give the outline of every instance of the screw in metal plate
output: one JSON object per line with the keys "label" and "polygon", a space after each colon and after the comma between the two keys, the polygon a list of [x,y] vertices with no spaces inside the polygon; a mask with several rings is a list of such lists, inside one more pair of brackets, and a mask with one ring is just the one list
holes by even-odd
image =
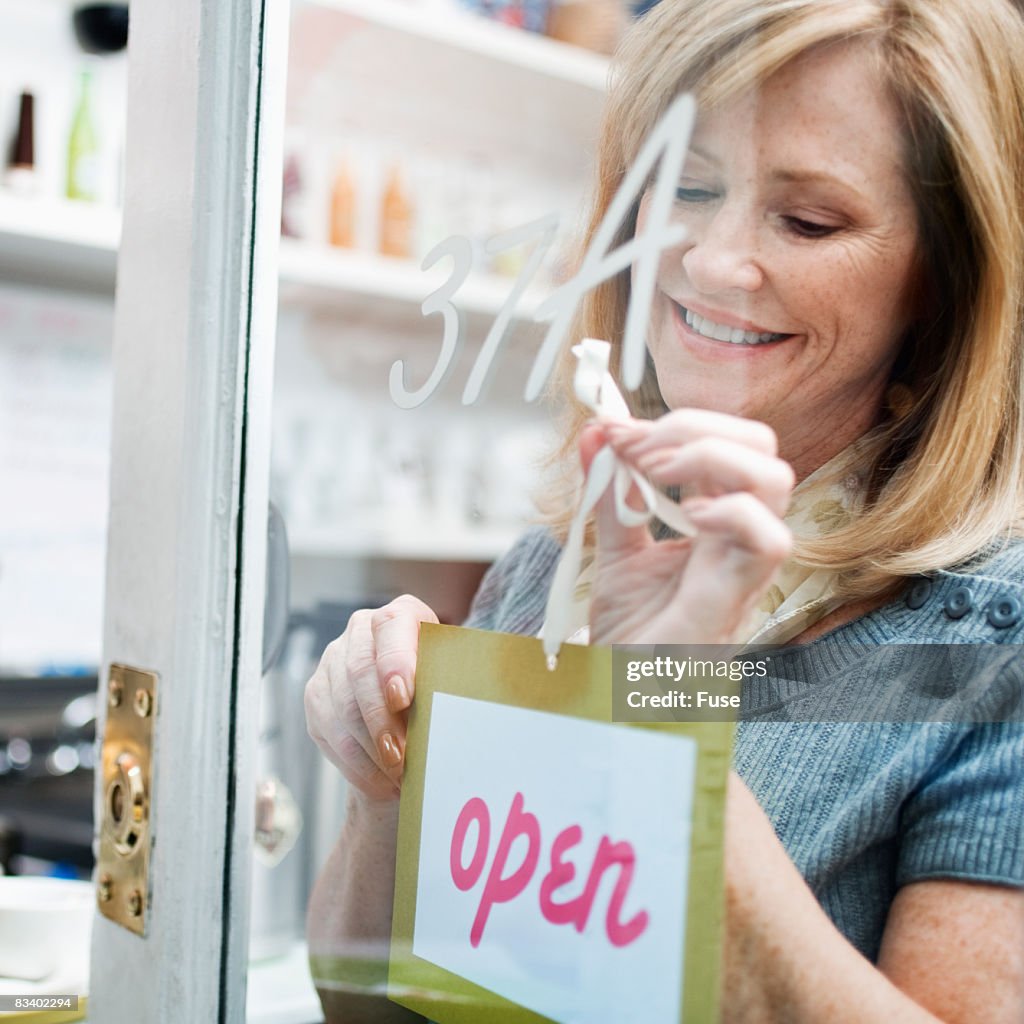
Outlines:
{"label": "screw in metal plate", "polygon": [[109,682],[108,693],[108,703],[110,707],[118,707],[122,703],[123,695],[123,684],[118,680],[113,680]]}
{"label": "screw in metal plate", "polygon": [[128,900],[128,911],[131,916],[136,917],[140,916],[142,912],[142,896],[140,890],[136,889],[130,893]]}
{"label": "screw in metal plate", "polygon": [[149,691],[143,688],[136,689],[134,700],[134,711],[141,717],[146,717],[150,714],[152,707],[152,697]]}
{"label": "screw in metal plate", "polygon": [[98,887],[98,898],[100,902],[108,902],[112,899],[113,882],[112,878],[107,872],[100,876]]}

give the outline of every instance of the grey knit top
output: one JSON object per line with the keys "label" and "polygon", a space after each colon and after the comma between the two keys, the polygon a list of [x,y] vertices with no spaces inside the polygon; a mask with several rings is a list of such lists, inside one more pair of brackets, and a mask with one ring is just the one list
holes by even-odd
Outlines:
{"label": "grey knit top", "polygon": [[[992,551],[959,570],[913,580],[902,597],[805,645],[773,651],[773,680],[745,683],[741,720],[737,728],[734,765],[768,815],[788,853],[839,930],[866,956],[876,960],[889,907],[900,886],[927,879],[948,878],[1024,887],[1024,724],[1020,723],[1024,683],[1024,625],[1024,543],[1016,542]],[[476,596],[467,627],[536,635],[542,624],[547,593],[560,550],[550,533],[534,528],[489,570]],[[944,653],[930,662],[919,657],[921,650]],[[913,701],[894,695],[913,691]],[[984,664],[970,657],[984,652]]]}

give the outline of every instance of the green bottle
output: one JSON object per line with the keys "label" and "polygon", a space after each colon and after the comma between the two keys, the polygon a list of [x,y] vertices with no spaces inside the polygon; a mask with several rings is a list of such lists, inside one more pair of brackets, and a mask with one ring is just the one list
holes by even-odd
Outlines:
{"label": "green bottle", "polygon": [[99,150],[91,106],[91,72],[86,70],[81,73],[81,86],[69,136],[66,194],[69,199],[97,201],[99,189]]}

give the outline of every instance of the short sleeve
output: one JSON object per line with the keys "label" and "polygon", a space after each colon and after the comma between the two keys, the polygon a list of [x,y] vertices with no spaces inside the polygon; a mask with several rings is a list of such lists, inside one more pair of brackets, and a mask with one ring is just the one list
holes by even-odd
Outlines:
{"label": "short sleeve", "polygon": [[957,740],[947,748],[947,757],[929,773],[913,796],[906,802],[901,819],[901,839],[897,873],[897,886],[929,879],[950,878],[1024,887],[1024,723],[1014,720],[959,726]]}

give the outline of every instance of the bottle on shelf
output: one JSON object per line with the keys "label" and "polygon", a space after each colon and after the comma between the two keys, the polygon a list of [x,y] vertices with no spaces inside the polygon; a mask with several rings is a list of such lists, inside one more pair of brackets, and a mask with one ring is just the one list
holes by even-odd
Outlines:
{"label": "bottle on shelf", "polygon": [[301,208],[303,197],[303,177],[298,158],[293,152],[285,161],[283,176],[281,216],[281,235],[287,237],[299,238],[304,233],[301,229]]}
{"label": "bottle on shelf", "polygon": [[90,71],[85,70],[81,72],[79,97],[72,122],[68,148],[66,195],[68,199],[96,202],[99,194],[99,145],[92,111],[91,88],[92,76]]}
{"label": "bottle on shelf", "polygon": [[331,193],[331,213],[329,239],[332,246],[347,248],[354,248],[356,244],[356,187],[349,160],[343,157],[337,166]]}
{"label": "bottle on shelf", "polygon": [[487,18],[512,27],[540,33],[545,31],[551,0],[460,0],[461,6]]}
{"label": "bottle on shelf", "polygon": [[20,98],[18,123],[11,150],[10,159],[4,178],[4,186],[9,189],[22,195],[30,195],[35,192],[37,184],[37,176],[34,153],[34,95],[27,91],[22,93]]}
{"label": "bottle on shelf", "polygon": [[397,163],[392,166],[383,194],[381,206],[380,251],[384,255],[400,259],[411,259],[413,254],[413,207],[401,169]]}
{"label": "bottle on shelf", "polygon": [[546,28],[547,34],[552,38],[606,55],[613,53],[629,23],[631,9],[621,0],[554,0]]}

